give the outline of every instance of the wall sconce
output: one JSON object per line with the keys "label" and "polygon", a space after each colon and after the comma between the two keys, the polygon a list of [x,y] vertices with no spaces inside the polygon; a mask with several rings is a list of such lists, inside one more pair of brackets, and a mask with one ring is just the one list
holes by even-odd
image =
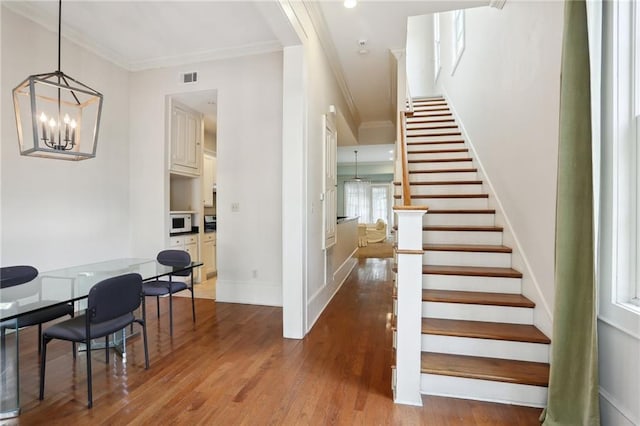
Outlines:
{"label": "wall sconce", "polygon": [[48,73],[31,75],[13,89],[13,98],[19,145],[21,155],[70,160],[82,160],[95,157],[103,99],[103,95],[60,71],[61,25],[61,0],[59,0],[58,27],[58,67],[56,71]]}

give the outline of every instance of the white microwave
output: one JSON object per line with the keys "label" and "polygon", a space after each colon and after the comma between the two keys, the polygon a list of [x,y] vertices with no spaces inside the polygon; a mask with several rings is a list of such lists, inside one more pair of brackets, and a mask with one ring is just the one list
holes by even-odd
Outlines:
{"label": "white microwave", "polygon": [[188,232],[192,231],[192,213],[176,213],[172,212],[170,215],[170,234],[174,234]]}

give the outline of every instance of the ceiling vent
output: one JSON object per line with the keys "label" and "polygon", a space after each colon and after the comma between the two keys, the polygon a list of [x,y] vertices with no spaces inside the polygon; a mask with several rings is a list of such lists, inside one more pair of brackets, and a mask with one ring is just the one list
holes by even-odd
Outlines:
{"label": "ceiling vent", "polygon": [[181,83],[188,84],[196,83],[198,80],[198,73],[196,72],[189,72],[185,73],[181,73],[180,75],[180,79]]}

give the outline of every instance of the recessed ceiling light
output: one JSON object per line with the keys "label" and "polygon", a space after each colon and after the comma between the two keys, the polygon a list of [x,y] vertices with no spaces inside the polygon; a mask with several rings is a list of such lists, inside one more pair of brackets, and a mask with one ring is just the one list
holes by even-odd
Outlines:
{"label": "recessed ceiling light", "polygon": [[344,7],[349,9],[354,8],[357,4],[357,0],[345,0],[344,3]]}

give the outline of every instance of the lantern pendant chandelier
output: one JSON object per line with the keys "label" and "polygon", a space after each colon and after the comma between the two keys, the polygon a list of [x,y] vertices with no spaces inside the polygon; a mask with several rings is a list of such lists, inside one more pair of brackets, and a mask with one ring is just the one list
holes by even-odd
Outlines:
{"label": "lantern pendant chandelier", "polygon": [[33,156],[77,161],[95,157],[103,98],[102,94],[65,74],[61,70],[61,12],[62,0],[58,1],[58,69],[49,73],[30,75],[13,90],[13,97],[19,145],[21,155]]}

